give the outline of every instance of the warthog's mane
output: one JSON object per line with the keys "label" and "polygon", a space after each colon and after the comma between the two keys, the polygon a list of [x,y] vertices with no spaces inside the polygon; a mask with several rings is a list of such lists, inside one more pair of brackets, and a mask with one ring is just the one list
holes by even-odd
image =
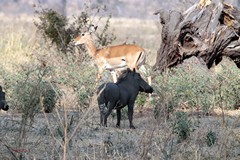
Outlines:
{"label": "warthog's mane", "polygon": [[126,78],[128,75],[129,74],[132,72],[130,69],[126,69],[128,70],[124,70],[119,77],[116,83],[118,84],[119,83],[126,79]]}

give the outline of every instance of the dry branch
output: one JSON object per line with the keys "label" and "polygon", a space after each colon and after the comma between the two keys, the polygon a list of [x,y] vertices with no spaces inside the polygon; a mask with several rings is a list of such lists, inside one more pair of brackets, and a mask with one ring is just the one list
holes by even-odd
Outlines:
{"label": "dry branch", "polygon": [[240,27],[240,11],[232,6],[224,3],[220,0],[201,0],[195,4],[183,13],[175,11],[171,11],[161,10],[156,14],[160,14],[160,21],[163,27],[162,34],[162,43],[158,51],[157,61],[153,69],[163,71],[167,68],[175,66],[178,64],[183,62],[183,60],[194,56],[204,60],[208,68],[211,68],[214,63],[217,65],[221,61],[223,56],[228,57],[234,61],[236,65],[240,68],[240,43],[239,39]]}

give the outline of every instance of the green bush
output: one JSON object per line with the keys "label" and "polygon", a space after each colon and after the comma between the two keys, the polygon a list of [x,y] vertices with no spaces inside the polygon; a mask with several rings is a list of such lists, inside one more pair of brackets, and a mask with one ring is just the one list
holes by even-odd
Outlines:
{"label": "green bush", "polygon": [[56,106],[57,100],[60,95],[59,93],[60,93],[56,85],[52,84],[48,82],[44,82],[41,84],[42,92],[40,96],[40,100],[42,98],[43,102],[42,100],[42,106],[44,110],[45,113],[49,113],[53,112],[53,110]]}
{"label": "green bush", "polygon": [[[68,18],[51,9],[45,9],[41,8],[40,11],[36,10],[35,12],[39,20],[34,23],[38,30],[42,34],[46,41],[50,41],[51,43],[52,44],[56,46],[58,50],[65,54],[72,53],[78,54],[79,53],[75,53],[75,48],[74,50],[73,44],[70,43],[81,31],[86,30],[89,26],[91,22],[90,19],[90,15],[86,12],[81,12],[81,14],[80,15],[76,17]],[[116,38],[116,37],[113,33],[109,33],[110,22],[111,16],[109,16],[105,24],[104,25],[102,32],[98,33],[96,33],[97,40],[97,44],[101,46],[105,46],[111,44]],[[83,52],[81,48],[80,48],[79,52]],[[98,8],[97,12],[101,11]]]}
{"label": "green bush", "polygon": [[232,63],[228,61],[222,64],[218,64],[222,66],[222,70],[220,73],[205,69],[203,65],[199,64],[191,64],[189,68],[185,67],[180,67],[171,69],[167,71],[160,76],[156,77],[155,90],[158,96],[156,100],[156,105],[158,104],[164,108],[168,108],[168,106],[172,106],[173,110],[177,108],[185,106],[191,109],[195,109],[202,110],[206,115],[211,108],[218,107],[222,107],[226,109],[232,109],[235,105],[239,103],[240,87],[240,70],[236,66],[228,65]]}
{"label": "green bush", "polygon": [[45,39],[47,39],[51,40],[51,43],[56,45],[59,50],[64,52],[65,54],[66,52],[66,48],[69,43],[70,43],[71,39],[71,30],[67,29],[68,21],[66,17],[51,9],[43,9],[40,11],[36,11],[36,13],[38,16],[40,21],[38,23],[37,21],[34,23],[40,32],[42,32],[43,35]]}
{"label": "green bush", "polygon": [[146,104],[147,99],[146,94],[140,92],[138,95],[136,100],[135,101],[135,106],[144,106],[145,102]]}
{"label": "green bush", "polygon": [[[48,77],[52,70],[49,67],[43,68],[37,66],[33,66],[25,65],[26,66],[21,66],[16,73],[12,74],[11,73],[5,74],[4,78],[6,82],[5,86],[9,93],[9,100],[12,105],[11,109],[20,112],[22,112],[30,116],[30,117],[34,117],[35,113],[36,113],[43,109],[48,112],[51,112],[55,106],[57,98],[56,93],[58,90],[55,84],[50,84],[50,82],[46,82],[46,78]],[[3,70],[1,73],[4,74]]]}
{"label": "green bush", "polygon": [[226,64],[223,64],[222,67],[222,71],[216,75],[215,83],[215,87],[213,91],[215,98],[214,96],[215,105],[228,109],[234,109],[234,106],[239,103],[240,99],[240,71],[238,68],[230,66]]}
{"label": "green bush", "polygon": [[110,26],[110,22],[111,16],[109,16],[105,24],[104,28],[101,33],[97,34],[97,41],[100,46],[107,46],[113,42],[116,38],[116,37],[113,33],[109,33],[109,31],[108,31]]}
{"label": "green bush", "polygon": [[205,140],[207,144],[209,147],[213,145],[214,144],[215,144],[217,137],[215,132],[211,131],[209,131],[206,136],[206,139]]}
{"label": "green bush", "polygon": [[4,75],[3,78],[5,82],[5,86],[8,94],[8,101],[10,104],[10,112],[16,112],[21,113],[21,120],[20,125],[18,129],[18,133],[15,144],[17,146],[20,148],[24,148],[25,143],[28,136],[28,132],[31,128],[34,121],[35,116],[39,111],[43,109],[48,112],[51,112],[55,106],[56,100],[55,90],[57,90],[55,87],[54,91],[51,86],[55,86],[48,83],[50,82],[46,82],[49,76],[52,71],[50,67],[41,68],[36,65],[25,64],[20,67],[15,68],[15,72],[8,72],[7,75],[5,70],[0,69],[0,75]]}
{"label": "green bush", "polygon": [[[60,52],[57,56],[59,55],[63,61],[55,64],[51,67],[56,68],[57,73],[53,73],[54,78],[57,83],[66,88],[71,88],[77,95],[77,102],[80,107],[88,107],[90,97],[92,96],[98,86],[96,84],[96,76],[97,69],[93,68],[90,57],[84,49],[84,46],[76,47],[70,42],[81,32],[86,31],[91,24],[91,20],[89,11],[83,11],[79,16],[75,17],[70,17],[68,18],[50,9],[46,9],[40,8],[40,10],[36,12],[36,16],[40,19],[37,21],[35,21],[35,25],[40,34],[45,38],[46,42],[50,41],[52,45],[50,46],[52,47],[56,46]],[[110,21],[111,17],[110,15],[104,24],[103,22],[103,30],[98,31],[96,34],[96,46],[105,46],[111,44],[116,38],[113,33],[109,33]],[[100,9],[99,8],[95,11],[90,12],[96,12],[95,14],[99,13]],[[60,66],[65,66],[63,71]],[[86,5],[86,10],[88,9]],[[99,20],[102,18],[100,16]],[[63,55],[60,53],[64,53]]]}
{"label": "green bush", "polygon": [[181,142],[185,140],[190,136],[191,132],[193,132],[194,131],[192,122],[188,118],[188,117],[187,113],[178,111],[178,112],[175,113],[175,122],[171,125],[173,125],[173,132],[177,134],[178,136],[178,142]]}

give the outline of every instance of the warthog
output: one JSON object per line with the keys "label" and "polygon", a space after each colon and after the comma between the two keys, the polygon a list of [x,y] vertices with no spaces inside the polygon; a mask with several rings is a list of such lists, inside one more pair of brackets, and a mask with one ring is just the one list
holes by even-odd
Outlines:
{"label": "warthog", "polygon": [[6,111],[10,108],[9,107],[6,101],[5,96],[5,92],[3,92],[1,85],[0,87],[0,111],[1,109],[5,111]]}
{"label": "warthog", "polygon": [[116,83],[105,83],[101,85],[98,89],[98,103],[100,111],[100,121],[101,125],[107,126],[107,119],[113,109],[117,109],[117,122],[116,127],[120,127],[121,113],[121,109],[127,105],[128,107],[128,117],[130,125],[130,128],[134,129],[135,128],[132,122],[133,116],[134,104],[139,91],[141,92],[152,93],[153,89],[146,81],[141,78],[140,74],[134,71],[131,71],[129,68],[124,75],[123,73],[122,77],[120,77]]}

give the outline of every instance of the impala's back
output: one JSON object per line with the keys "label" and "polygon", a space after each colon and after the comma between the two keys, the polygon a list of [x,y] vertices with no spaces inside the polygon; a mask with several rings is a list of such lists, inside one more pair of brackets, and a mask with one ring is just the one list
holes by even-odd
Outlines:
{"label": "impala's back", "polygon": [[[146,56],[144,49],[141,47],[137,45],[131,44],[126,44],[111,46],[106,47],[102,48],[96,48],[92,35],[92,33],[96,31],[97,27],[98,26],[90,25],[90,26],[87,32],[84,32],[74,39],[74,44],[76,45],[85,44],[87,49],[90,56],[94,58],[98,66],[98,75],[102,75],[103,71],[106,70],[110,70],[112,74],[113,78],[114,83],[117,79],[115,71],[117,69],[124,69],[129,68],[133,71],[134,69],[138,69],[145,64]],[[97,76],[100,77],[102,76]]]}

